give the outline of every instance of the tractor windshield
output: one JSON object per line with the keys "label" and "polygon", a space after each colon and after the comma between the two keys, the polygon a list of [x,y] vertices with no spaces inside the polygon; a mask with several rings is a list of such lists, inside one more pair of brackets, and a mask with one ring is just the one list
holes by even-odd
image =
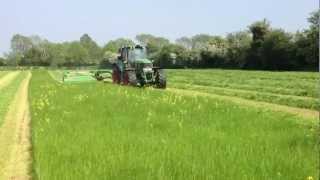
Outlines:
{"label": "tractor windshield", "polygon": [[144,49],[136,49],[134,50],[135,52],[136,59],[146,59],[147,58],[146,53]]}
{"label": "tractor windshield", "polygon": [[133,61],[140,59],[145,59],[147,58],[146,51],[143,49],[138,48],[134,49],[131,53],[130,51],[129,57],[130,55],[129,59]]}

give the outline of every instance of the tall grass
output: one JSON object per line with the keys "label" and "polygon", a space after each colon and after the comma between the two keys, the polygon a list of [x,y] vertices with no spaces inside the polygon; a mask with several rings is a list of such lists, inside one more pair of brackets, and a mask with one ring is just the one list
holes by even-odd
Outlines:
{"label": "tall grass", "polygon": [[33,167],[34,179],[168,179],[289,179],[304,179],[310,175],[317,180],[319,172],[319,162],[317,158],[319,148],[316,131],[318,127],[312,124],[308,125],[295,124],[298,119],[290,115],[238,106],[234,104],[218,100],[199,97],[189,97],[172,94],[168,92],[117,86],[110,84],[96,83],[70,84],[66,85],[56,82],[44,71],[35,71],[32,77],[30,90],[32,119]]}

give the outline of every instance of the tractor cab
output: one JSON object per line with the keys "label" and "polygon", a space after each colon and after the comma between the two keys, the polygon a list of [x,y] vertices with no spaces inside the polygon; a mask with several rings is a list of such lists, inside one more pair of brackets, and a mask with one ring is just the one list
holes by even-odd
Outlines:
{"label": "tractor cab", "polygon": [[113,65],[113,70],[112,74],[113,82],[115,83],[127,85],[139,86],[141,87],[147,85],[152,85],[158,88],[166,88],[166,79],[164,73],[162,69],[157,67],[154,67],[152,61],[148,59],[147,54],[146,48],[137,44],[135,47],[124,47],[119,49],[119,56],[117,61]]}
{"label": "tractor cab", "polygon": [[136,46],[133,50],[129,51],[129,55],[128,59],[130,63],[132,63],[136,61],[142,60],[143,59],[147,60],[147,54],[146,49],[140,46]]}

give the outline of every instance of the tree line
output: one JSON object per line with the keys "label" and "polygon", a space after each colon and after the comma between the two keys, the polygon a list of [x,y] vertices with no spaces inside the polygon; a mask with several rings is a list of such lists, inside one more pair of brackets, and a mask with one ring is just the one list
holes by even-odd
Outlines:
{"label": "tree line", "polygon": [[[182,37],[173,42],[163,37],[159,37],[149,34],[140,34],[136,36],[136,41],[147,48],[148,56],[156,64],[164,68],[223,68],[246,69],[269,70],[318,70],[319,48],[319,18],[320,12],[319,10],[312,13],[308,19],[310,26],[302,31],[294,33],[286,32],[285,30],[271,27],[269,21],[265,19],[251,24],[246,30],[227,34],[226,36],[216,36],[205,34],[200,34],[190,37]],[[4,58],[0,58],[0,66],[51,66],[58,67],[65,66],[69,67],[74,66],[85,66],[92,65],[104,67],[110,65],[110,61],[116,58],[118,49],[123,46],[132,46],[136,43],[132,39],[121,38],[107,42],[104,46],[100,46],[86,33],[77,41],[58,43],[51,42],[38,36],[25,36],[17,34],[11,38],[11,51],[6,54]]]}

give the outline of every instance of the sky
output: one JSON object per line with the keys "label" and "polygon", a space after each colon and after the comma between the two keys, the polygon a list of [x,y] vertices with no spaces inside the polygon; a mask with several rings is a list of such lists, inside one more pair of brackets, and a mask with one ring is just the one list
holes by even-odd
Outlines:
{"label": "sky", "polygon": [[15,34],[20,34],[28,36],[33,35],[38,35],[53,42],[58,42],[78,40],[82,34],[87,33],[102,46],[110,40],[121,37],[132,38],[141,33],[149,33],[158,36],[163,36],[173,41],[177,38],[184,36],[191,36],[202,33],[214,35],[225,35],[228,33],[242,30],[246,30],[249,25],[256,21],[266,18],[270,21],[273,27],[281,28],[291,32],[294,32],[308,27],[307,18],[311,12],[315,10],[319,7],[318,0],[203,0],[105,0],[1,0],[0,11],[0,56],[5,52],[10,51],[10,39]]}

